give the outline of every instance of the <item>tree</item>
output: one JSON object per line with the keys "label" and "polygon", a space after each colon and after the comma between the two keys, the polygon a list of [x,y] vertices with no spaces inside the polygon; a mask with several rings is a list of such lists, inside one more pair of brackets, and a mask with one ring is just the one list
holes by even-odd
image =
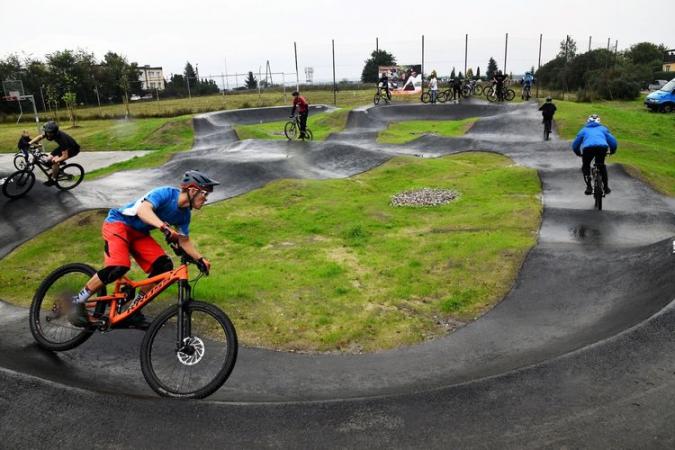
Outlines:
{"label": "tree", "polygon": [[183,74],[189,84],[191,90],[192,86],[196,86],[197,85],[199,81],[195,71],[192,65],[188,62],[187,61]]}
{"label": "tree", "polygon": [[469,80],[474,78],[474,75],[471,67],[467,69],[466,78],[469,79]]}
{"label": "tree", "polygon": [[125,109],[125,116],[128,117],[130,113],[129,108],[129,97],[130,93],[138,93],[142,92],[139,77],[140,72],[136,62],[129,64],[125,57],[109,51],[105,56],[102,64],[103,72],[102,76],[105,82],[101,88],[110,99],[120,100],[124,103]]}
{"label": "tree", "polygon": [[557,56],[560,57],[564,57],[568,61],[572,59],[576,56],[577,48],[576,42],[572,38],[568,36],[566,39],[560,42],[560,50]]}
{"label": "tree", "polygon": [[462,71],[459,71],[457,76],[460,80],[464,79],[464,75],[463,75]]}
{"label": "tree", "polygon": [[66,106],[71,124],[72,128],[76,126],[76,117],[75,110],[77,103],[77,95],[73,92],[66,92],[62,98]]}
{"label": "tree", "polygon": [[491,80],[497,72],[498,68],[496,61],[491,57],[490,57],[487,68],[486,75],[487,80]]}
{"label": "tree", "polygon": [[372,82],[372,83],[377,82],[379,77],[378,70],[379,66],[391,66],[396,65],[396,58],[391,54],[384,50],[380,49],[372,52],[370,58],[365,61],[365,65],[362,72],[361,81],[365,83]]}
{"label": "tree", "polygon": [[257,87],[257,81],[255,77],[254,76],[252,71],[249,71],[248,74],[247,78],[245,80],[245,85],[247,89],[256,89]]}
{"label": "tree", "polygon": [[480,74],[480,68],[478,65],[476,73],[476,79],[480,79],[481,75]]}
{"label": "tree", "polygon": [[632,47],[625,52],[625,56],[635,65],[646,65],[653,71],[657,71],[661,70],[664,54],[667,49],[662,44],[658,46],[649,42],[643,42],[630,46]]}

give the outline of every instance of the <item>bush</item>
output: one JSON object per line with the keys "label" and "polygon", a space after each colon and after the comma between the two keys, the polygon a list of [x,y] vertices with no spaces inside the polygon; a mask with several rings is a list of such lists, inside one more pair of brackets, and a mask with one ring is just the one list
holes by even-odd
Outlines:
{"label": "bush", "polygon": [[653,80],[649,80],[651,81],[656,80],[665,80],[669,81],[674,78],[675,78],[675,72],[671,71],[672,72],[668,72],[658,71],[660,72],[655,72],[653,75]]}
{"label": "bush", "polygon": [[607,100],[632,100],[636,98],[640,95],[640,87],[638,83],[624,78],[617,78],[619,79],[603,80],[596,85],[597,92],[600,97]]}

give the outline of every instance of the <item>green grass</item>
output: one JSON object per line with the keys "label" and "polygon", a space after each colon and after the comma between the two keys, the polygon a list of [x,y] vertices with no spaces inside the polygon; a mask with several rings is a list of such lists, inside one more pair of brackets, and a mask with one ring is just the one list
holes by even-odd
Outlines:
{"label": "green grass", "polygon": [[[330,134],[341,131],[346,127],[347,120],[350,109],[341,109],[336,111],[309,115],[307,126],[312,132],[314,140],[325,140]],[[284,126],[288,120],[284,120],[260,124],[244,125],[239,125],[235,127],[235,131],[241,140],[248,139],[287,139],[284,134]]]}
{"label": "green grass", "polygon": [[386,129],[380,132],[377,139],[377,143],[398,144],[404,144],[427,134],[451,137],[462,136],[471,128],[478,118],[468,118],[461,120],[440,120],[436,121],[426,120],[418,120],[397,122],[393,122],[388,125]]}
{"label": "green grass", "polygon": [[[417,343],[446,332],[443,323],[472,320],[500,300],[511,287],[527,251],[535,244],[541,213],[539,180],[534,170],[516,166],[508,158],[490,153],[466,153],[435,159],[398,157],[371,171],[346,180],[279,180],[259,190],[209,206],[195,214],[191,233],[197,245],[213,262],[212,276],[199,282],[195,296],[219,305],[232,317],[243,344],[281,349],[367,351]],[[0,298],[27,306],[40,280],[54,268],[67,262],[80,261],[101,266],[100,224],[104,216],[98,212],[88,212],[71,219],[18,248],[0,262]],[[434,208],[396,208],[389,205],[392,194],[420,187],[447,188],[459,191],[460,197],[452,203]]]}
{"label": "green grass", "polygon": [[[293,89],[288,88],[285,95],[280,89],[271,90],[264,92],[259,96],[257,92],[245,92],[229,93],[225,96],[218,94],[198,97],[147,101],[131,102],[129,106],[131,117],[139,118],[158,117],[170,117],[214,111],[258,107],[288,105],[290,110],[292,99],[291,93]],[[123,104],[101,106],[100,110],[97,106],[76,109],[78,120],[109,119],[120,119],[125,117],[125,110]],[[374,85],[371,89],[349,90],[341,90],[337,92],[337,107],[348,108],[372,103],[375,90]],[[311,104],[333,104],[334,100],[332,89],[325,90],[309,90],[301,92]],[[395,98],[397,102],[414,102],[419,101],[419,96],[404,96]],[[68,117],[65,110],[60,110],[57,118],[63,123],[68,123]],[[33,115],[24,116],[24,127],[33,127]],[[5,121],[16,121],[16,115],[7,115]],[[40,113],[42,120],[46,120],[47,116],[51,118],[53,114]]]}
{"label": "green grass", "polygon": [[659,191],[671,196],[675,196],[675,114],[663,114],[647,112],[641,99],[629,102],[614,102],[578,103],[566,101],[555,101],[558,108],[555,119],[561,137],[565,139],[573,139],[589,115],[595,113],[600,115],[602,123],[607,126],[618,141],[619,145],[617,153],[608,159],[609,163],[622,163],[629,173],[646,182]]}

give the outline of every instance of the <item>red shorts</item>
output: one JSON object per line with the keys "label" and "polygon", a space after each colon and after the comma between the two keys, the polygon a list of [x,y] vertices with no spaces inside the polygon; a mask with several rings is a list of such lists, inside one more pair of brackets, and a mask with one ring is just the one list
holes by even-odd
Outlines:
{"label": "red shorts", "polygon": [[164,251],[161,247],[150,235],[140,232],[121,222],[104,222],[102,228],[102,234],[105,241],[104,254],[105,252],[104,263],[105,267],[112,266],[121,266],[129,268],[131,265],[130,254],[146,274],[151,271],[152,264],[161,256],[165,255]]}

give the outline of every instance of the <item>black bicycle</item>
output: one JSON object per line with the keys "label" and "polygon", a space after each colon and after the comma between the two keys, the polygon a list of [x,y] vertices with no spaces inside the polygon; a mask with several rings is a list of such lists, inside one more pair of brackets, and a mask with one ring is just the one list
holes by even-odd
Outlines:
{"label": "black bicycle", "polygon": [[387,94],[386,90],[384,89],[378,89],[375,95],[374,96],[373,101],[374,105],[378,105],[382,102],[384,102],[384,104],[390,104],[391,100],[390,94]]}
{"label": "black bicycle", "polygon": [[[38,145],[32,147],[28,150],[17,153],[14,158],[14,165],[18,170],[2,181],[2,191],[4,195],[10,198],[18,198],[28,193],[34,185],[36,177],[34,171],[37,166],[49,179],[52,167],[52,163],[48,159],[48,155],[42,151],[42,147]],[[74,188],[81,183],[86,173],[80,164],[61,162],[59,172],[55,181],[55,186],[61,190],[69,190]]]}
{"label": "black bicycle", "polygon": [[305,128],[305,133],[304,137],[301,137],[300,128],[301,130],[300,119],[300,114],[295,114],[290,121],[286,122],[284,129],[284,133],[288,140],[298,139],[309,140],[313,140],[313,134],[309,128]]}
{"label": "black bicycle", "polygon": [[604,189],[602,181],[602,177],[598,165],[594,162],[591,172],[591,182],[593,189],[593,195],[595,203],[594,205],[598,210],[602,210],[603,199],[605,196]]}
{"label": "black bicycle", "polygon": [[552,119],[543,119],[544,128],[543,135],[545,141],[546,141],[550,140],[550,136],[552,129]]}
{"label": "black bicycle", "polygon": [[[436,102],[440,103],[444,103],[454,98],[452,91],[449,89],[442,91],[437,91]],[[425,91],[420,98],[421,102],[426,104],[431,102],[431,95],[430,91]]]}
{"label": "black bicycle", "polygon": [[491,87],[484,91],[486,95],[487,100],[490,102],[494,102],[511,101],[515,98],[515,91],[505,86],[502,87],[501,96],[498,91],[496,85],[495,87]]}

